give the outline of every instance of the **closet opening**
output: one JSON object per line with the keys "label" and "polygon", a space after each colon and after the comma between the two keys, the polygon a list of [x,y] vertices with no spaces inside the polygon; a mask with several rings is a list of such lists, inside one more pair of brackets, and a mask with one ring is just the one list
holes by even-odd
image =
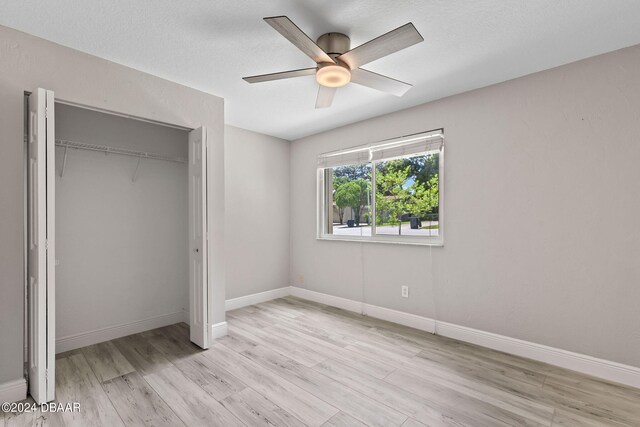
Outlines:
{"label": "closet opening", "polygon": [[183,322],[188,311],[188,180],[187,176],[188,132],[155,124],[56,103],[55,107],[56,157],[55,197],[56,255],[56,354],[110,339],[118,327],[124,332]]}
{"label": "closet opening", "polygon": [[143,120],[55,101],[52,92],[40,89],[27,96],[26,169],[26,258],[26,363],[30,393],[39,404],[55,398],[55,355],[157,328],[166,328],[162,336],[170,335],[177,345],[208,347],[207,307],[206,180],[206,131],[202,128],[195,130]]}

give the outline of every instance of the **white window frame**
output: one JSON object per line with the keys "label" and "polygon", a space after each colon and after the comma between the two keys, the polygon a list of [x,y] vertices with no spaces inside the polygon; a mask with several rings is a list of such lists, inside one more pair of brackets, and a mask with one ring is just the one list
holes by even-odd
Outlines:
{"label": "white window frame", "polygon": [[[443,128],[393,139],[323,154],[318,157],[317,180],[317,240],[384,243],[410,245],[444,246],[444,153],[445,149]],[[372,153],[377,152],[387,146],[400,147],[408,145],[415,141],[424,139],[429,140],[441,140],[440,150],[430,150],[423,153],[439,152],[439,189],[438,236],[386,235],[376,234],[376,202],[375,198],[376,180],[376,166],[378,162],[399,158],[406,158],[421,153],[372,160]],[[370,160],[365,163],[371,164],[372,184],[371,209],[371,236],[363,236],[337,235],[328,233],[327,210],[326,200],[328,191],[333,191],[326,185],[331,182],[326,178],[327,172],[333,169],[323,164],[326,159],[336,156],[346,156],[353,157],[356,152],[367,152]]]}

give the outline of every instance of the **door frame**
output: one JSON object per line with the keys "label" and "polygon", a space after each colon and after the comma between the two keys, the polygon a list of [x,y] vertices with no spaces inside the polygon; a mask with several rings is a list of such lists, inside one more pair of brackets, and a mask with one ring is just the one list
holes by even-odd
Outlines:
{"label": "door frame", "polygon": [[[156,120],[152,118],[143,117],[76,102],[56,97],[54,92],[53,99],[54,104],[61,104],[89,110],[167,127],[186,131],[190,133],[198,129],[183,125]],[[205,329],[207,334],[205,342],[207,349],[213,339],[212,322],[212,309],[211,304],[212,287],[211,276],[207,274],[206,281],[207,286],[204,289],[204,300],[206,304],[206,310],[203,312],[206,317]],[[29,212],[25,205],[25,222],[23,223],[25,238],[25,275],[24,279],[25,299],[25,309],[29,310],[29,298],[27,293],[28,281],[28,271],[26,267],[28,258],[27,241],[27,224]],[[55,326],[55,318],[51,325],[54,328],[49,332],[52,339],[52,353],[45,355],[53,358],[55,364],[55,343],[56,339]],[[29,336],[28,325],[25,324],[24,332],[25,352],[25,362],[28,362],[29,342]],[[54,398],[55,386],[55,374],[51,374],[52,380],[47,388],[52,392],[48,396],[50,401]],[[210,200],[207,196],[206,208],[207,216],[204,218],[207,225],[210,221]],[[26,104],[26,114],[29,114],[29,96],[33,93],[30,91],[24,91],[24,95]],[[206,265],[206,270],[211,271],[212,263],[210,255],[211,252],[207,250]],[[207,178],[206,186],[208,187],[208,180],[210,175],[207,173],[209,160],[207,151],[207,156],[204,165],[205,169],[204,173]],[[25,190],[28,191],[28,171],[25,175]],[[51,176],[55,184],[55,162]],[[28,144],[29,132],[28,128],[25,137],[25,144]],[[204,129],[206,144],[210,144],[207,135],[206,129]],[[51,273],[55,279],[55,259]],[[191,293],[191,282],[187,281],[190,295]],[[28,166],[28,152],[25,157],[27,168]],[[25,312],[25,320],[29,318],[29,312]],[[55,234],[55,219],[52,225],[53,231]],[[53,302],[55,307],[55,289],[53,295]],[[208,250],[209,241],[207,237],[206,244]],[[48,300],[45,309],[49,308]],[[25,199],[29,195],[25,193]],[[55,128],[54,130],[54,140],[55,138]],[[55,192],[54,194],[54,204],[55,202]],[[55,242],[52,246],[55,248]],[[191,294],[188,299],[191,300]],[[29,381],[27,377],[27,385]]]}

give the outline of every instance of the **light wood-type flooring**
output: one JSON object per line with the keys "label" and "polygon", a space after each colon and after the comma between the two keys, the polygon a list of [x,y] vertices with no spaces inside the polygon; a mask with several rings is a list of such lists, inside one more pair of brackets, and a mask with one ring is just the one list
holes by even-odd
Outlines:
{"label": "light wood-type flooring", "polygon": [[640,426],[640,390],[611,383],[541,363],[449,339],[292,297],[288,297],[228,312],[229,333],[205,352],[189,342],[187,324],[178,324],[98,344],[58,355],[56,366],[57,402],[80,402],[82,411],[75,413],[43,413],[3,414],[0,425],[146,426],[405,426]]}

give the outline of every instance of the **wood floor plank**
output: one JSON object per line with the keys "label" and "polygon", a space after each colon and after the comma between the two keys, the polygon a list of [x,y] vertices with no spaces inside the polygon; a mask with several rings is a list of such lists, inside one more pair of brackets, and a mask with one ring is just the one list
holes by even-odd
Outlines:
{"label": "wood floor plank", "polygon": [[[371,333],[373,327],[364,323],[369,318],[361,315],[362,319],[356,320],[349,318],[345,318],[323,311],[310,311],[295,319],[297,322],[305,322],[319,325],[326,329],[333,329],[338,331],[355,341],[362,341],[374,343],[389,344],[396,344],[393,340],[375,333]],[[409,349],[408,353],[415,354],[421,350],[415,346]]]}
{"label": "wood floor plank", "polygon": [[441,407],[443,412],[454,410],[458,411],[467,418],[476,419],[479,425],[522,426],[551,426],[551,417],[542,423],[476,398],[438,384],[432,383],[409,372],[398,370],[388,376],[385,381],[418,395]]}
{"label": "wood floor plank", "polygon": [[597,396],[605,395],[631,404],[635,403],[640,405],[640,389],[627,386],[592,377],[576,372],[558,368],[549,372],[546,377],[545,384],[556,385],[562,387],[570,387]]}
{"label": "wood floor plank", "polygon": [[327,313],[314,314],[310,315],[306,315],[298,319],[301,321],[315,322],[325,327],[343,331],[356,342],[350,345],[361,344],[378,348],[390,350],[400,356],[411,357],[422,351],[422,348],[414,345],[402,345],[393,339],[377,333],[370,327],[366,327],[359,323],[349,323],[349,319],[336,319]]}
{"label": "wood floor plank", "polygon": [[[512,376],[516,376],[512,368],[500,365],[497,361],[491,365],[487,363],[479,365],[482,370],[475,369],[476,377],[467,378],[459,372],[455,374],[436,367],[425,357],[409,357],[400,354],[396,355],[395,351],[387,346],[376,345],[360,342],[346,348],[364,354],[372,354],[389,364],[394,363],[404,369],[414,372],[419,375],[424,374],[426,379],[430,381],[437,372],[439,380],[454,381],[456,387],[468,387],[480,393],[490,390],[495,394],[505,396],[516,401],[516,406],[520,406],[522,398],[534,401],[541,391],[541,382],[529,387],[527,383],[513,381],[508,378],[504,378],[504,373],[511,373]],[[537,408],[539,417],[534,419],[550,418],[550,409],[546,410],[549,414],[544,414],[545,409]],[[449,359],[441,359],[440,364],[444,369],[453,360],[457,360],[452,354]],[[519,378],[524,380],[529,378],[524,376]],[[416,356],[423,356],[423,351]],[[466,365],[473,367],[473,362]]]}
{"label": "wood floor plank", "polygon": [[388,382],[372,377],[333,361],[329,360],[316,365],[313,369],[332,379],[337,382],[341,383],[360,393],[397,410],[410,417],[428,421],[430,426],[444,426],[452,424],[459,426],[475,427],[479,422],[452,408],[448,408],[433,403],[427,399]]}
{"label": "wood floor plank", "polygon": [[189,334],[190,328],[188,324],[184,322],[179,322],[181,323],[177,323],[176,326],[182,328],[185,332],[185,334],[188,338],[189,336]]}
{"label": "wood floor plank", "polygon": [[538,396],[524,397],[510,391],[507,391],[456,375],[443,374],[434,370],[429,376],[428,380],[432,383],[440,385],[465,395],[472,397],[508,411],[535,421],[541,424],[548,424],[553,414],[553,408],[550,404],[537,401]]}
{"label": "wood floor plank", "polygon": [[428,424],[424,424],[412,418],[410,418],[401,426],[404,427],[430,427],[426,425]]}
{"label": "wood floor plank", "polygon": [[326,422],[322,427],[367,427],[367,425],[354,418],[344,412],[340,412]]}
{"label": "wood floor plank", "polygon": [[305,424],[257,392],[250,388],[246,388],[236,394],[227,397],[220,402],[239,419],[248,426],[271,426],[294,427],[304,427]]}
{"label": "wood floor plank", "polygon": [[529,386],[532,390],[541,388],[547,377],[540,373],[510,366],[502,363],[483,360],[473,359],[461,354],[457,354],[454,352],[430,350],[431,351],[423,351],[415,356],[414,362],[432,366],[439,366],[444,369],[448,368],[458,371],[466,371],[470,375],[480,378],[493,379],[491,380],[503,379],[506,385],[511,383],[520,384],[524,387]]}
{"label": "wood floor plank", "polygon": [[148,335],[138,334],[115,339],[112,342],[120,352],[135,369],[138,372],[142,374],[150,373],[156,370],[168,367],[171,363],[162,353],[147,340]]}
{"label": "wood floor plank", "polygon": [[252,306],[252,311],[245,308],[234,311],[234,314],[227,314],[227,322],[231,322],[237,319],[246,322],[250,323],[255,326],[259,328],[266,328],[272,325],[272,319],[265,319],[263,315],[264,311],[256,306]]}
{"label": "wood floor plank", "polygon": [[82,352],[82,348],[77,348],[79,349],[75,349],[67,351],[66,352],[56,353],[55,358],[55,359],[59,359],[68,357],[76,354],[80,354]]}
{"label": "wood floor plank", "polygon": [[[361,319],[354,323],[351,317],[341,318],[332,318],[332,314],[323,311],[318,315],[310,317],[314,322],[318,322],[321,325],[326,324],[338,330],[344,329],[350,336],[353,340],[398,349],[400,354],[409,355],[414,355],[424,350],[433,348],[439,346],[434,341],[434,336],[428,332],[414,330],[410,328],[406,328],[406,333],[400,333],[397,329],[398,325],[392,330],[383,328],[378,325],[367,325],[366,323],[370,318],[366,316],[359,315],[351,312],[351,316],[357,316]],[[306,319],[302,317],[295,320],[300,322]]]}
{"label": "wood floor plank", "polygon": [[628,427],[630,424],[622,424],[612,421],[606,421],[597,416],[592,418],[572,412],[557,409],[554,415],[552,427]]}
{"label": "wood floor plank", "polygon": [[163,426],[169,427],[185,425],[164,401],[143,378],[138,372],[132,372],[101,383],[103,388],[125,425],[136,426],[158,427]]}
{"label": "wood floor plank", "polygon": [[440,342],[442,347],[453,353],[464,355],[473,359],[486,361],[493,363],[498,363],[515,368],[539,373],[540,374],[546,376],[553,367],[548,364],[517,356],[483,347],[443,337],[438,336]]}
{"label": "wood floor plank", "polygon": [[415,354],[409,354],[401,352],[396,352],[392,346],[387,344],[383,345],[379,343],[374,343],[362,341],[359,341],[354,344],[347,346],[346,349],[367,356],[372,356],[386,364],[391,365],[399,363],[411,364]]}
{"label": "wood floor plank", "polygon": [[347,324],[352,328],[357,329],[369,338],[366,341],[376,343],[378,342],[390,344],[411,354],[415,354],[425,348],[433,345],[433,335],[426,332],[406,327],[386,321],[338,309],[332,310],[328,308],[319,312],[323,315],[328,315],[331,320]]}
{"label": "wood floor plank", "polygon": [[273,329],[265,329],[256,327],[245,321],[239,319],[229,320],[229,326],[233,329],[235,333],[241,336],[246,336],[250,340],[257,343],[277,347],[279,351],[296,361],[306,366],[310,367],[327,358],[320,354],[312,348],[302,345],[299,341],[293,340],[286,336],[274,334]]}
{"label": "wood floor plank", "polygon": [[293,415],[309,426],[320,426],[339,411],[321,399],[299,387],[287,381],[280,376],[233,351],[223,345],[216,343],[204,354],[217,364],[234,375],[250,387],[269,399],[277,405]]}
{"label": "wood floor plank", "polygon": [[173,366],[145,375],[144,379],[160,396],[187,426],[243,426],[241,422],[215,399],[186,377],[182,373],[177,367]]}
{"label": "wood floor plank", "polygon": [[[399,355],[409,357],[413,356],[420,352],[422,348],[415,345],[399,343],[391,338],[375,333],[371,327],[362,325],[361,322],[352,322],[351,319],[338,319],[334,316],[328,313],[320,312],[319,311],[307,313],[303,316],[293,319],[300,324],[312,324],[316,327],[320,327],[326,330],[340,331],[343,336],[349,340],[348,345],[354,345],[360,343],[385,348]],[[246,322],[259,322],[253,325],[263,329],[269,328],[274,323],[273,319],[265,319],[255,315],[247,316]]]}
{"label": "wood floor plank", "polygon": [[276,373],[288,381],[311,393],[351,416],[371,426],[399,426],[406,420],[407,416],[391,408],[381,404],[347,387],[341,385],[314,370],[285,357],[276,351],[260,345],[251,350],[244,351],[242,354],[258,364]]}
{"label": "wood floor plank", "polygon": [[425,332],[385,320],[379,319],[331,306],[327,306],[320,311],[322,313],[328,314],[338,320],[344,321],[348,323],[354,323],[366,328],[370,328],[375,327],[392,331],[396,331],[402,334],[414,333],[420,335],[425,335]]}
{"label": "wood floor plank", "polygon": [[264,320],[269,322],[269,326],[274,324],[278,324],[286,327],[328,342],[337,346],[344,347],[355,342],[356,340],[342,333],[334,328],[324,328],[319,324],[315,322],[310,322],[304,318],[276,318],[261,310],[254,313],[242,314],[237,317],[241,318],[262,317]]}
{"label": "wood floor plank", "polygon": [[188,358],[203,352],[201,348],[190,342],[188,335],[186,336],[175,326],[170,326],[156,330],[154,334],[146,337],[147,341],[161,353],[171,362],[174,363],[182,359]]}
{"label": "wood floor plank", "polygon": [[553,404],[556,408],[575,413],[584,417],[599,420],[603,423],[618,423],[631,426],[640,426],[640,402],[635,402],[631,405],[619,399],[611,398],[605,394],[596,395],[571,387],[566,387],[556,384],[545,384],[543,387],[543,394],[542,399]]}
{"label": "wood floor plank", "polygon": [[241,338],[235,334],[235,330],[232,326],[228,328],[228,335],[224,337],[217,339],[216,342],[222,344],[231,349],[237,352],[240,352],[254,347],[258,344],[246,338],[247,337]]}
{"label": "wood floor plank", "polygon": [[135,369],[121,353],[111,340],[109,341],[82,348],[82,353],[85,357],[99,381],[103,382],[128,373],[135,371]]}
{"label": "wood floor plank", "polygon": [[83,353],[56,360],[56,400],[63,403],[80,402],[81,408],[79,412],[60,412],[61,416],[65,425],[82,427],[101,426],[120,426],[124,425],[103,389]]}
{"label": "wood floor plank", "polygon": [[487,394],[489,396],[499,397],[504,395],[509,396],[509,400],[517,399],[517,405],[523,402],[543,405],[546,409],[540,409],[539,413],[551,413],[554,405],[542,399],[542,386],[533,385],[512,379],[500,372],[487,369],[483,370],[471,364],[464,366],[448,363],[435,364],[416,357],[422,366],[402,366],[402,368],[410,371],[415,375],[428,381],[432,381],[455,389],[466,388],[470,389],[475,393]]}
{"label": "wood floor plank", "polygon": [[295,318],[304,315],[306,311],[304,307],[291,305],[286,307],[280,302],[277,300],[273,301],[269,301],[258,304],[256,306],[263,307],[279,312],[288,317]]}
{"label": "wood floor plank", "polygon": [[[496,372],[487,369],[483,374],[469,375],[467,370],[446,369],[447,365],[446,360],[439,364],[428,363],[424,359],[417,357],[406,363],[401,363],[403,369],[410,371],[415,375],[421,376],[427,381],[438,384],[466,395],[474,397],[544,424],[553,415],[553,406],[547,401],[541,401],[542,387],[511,380]],[[418,369],[411,369],[413,365]]]}
{"label": "wood floor plank", "polygon": [[203,354],[198,354],[196,356],[178,361],[176,365],[186,377],[190,379],[214,398],[219,401],[246,388],[246,385],[236,377],[213,362]]}
{"label": "wood floor plank", "polygon": [[[243,330],[256,335],[267,335],[270,339],[259,341],[307,366],[312,366],[321,361],[331,357],[335,358],[364,370],[374,371],[382,378],[395,369],[393,366],[380,363],[364,355],[348,351],[344,348],[294,330],[275,324],[267,328],[258,328],[247,323],[242,325]],[[231,322],[232,332],[235,324]]]}
{"label": "wood floor plank", "polygon": [[285,334],[290,336],[297,342],[303,343],[307,346],[313,349],[327,359],[331,358],[343,364],[378,378],[383,378],[397,368],[395,366],[378,361],[374,358],[358,353],[350,351],[343,347],[337,346],[331,343],[286,327],[275,327],[268,330],[271,331],[276,331],[281,334]]}

